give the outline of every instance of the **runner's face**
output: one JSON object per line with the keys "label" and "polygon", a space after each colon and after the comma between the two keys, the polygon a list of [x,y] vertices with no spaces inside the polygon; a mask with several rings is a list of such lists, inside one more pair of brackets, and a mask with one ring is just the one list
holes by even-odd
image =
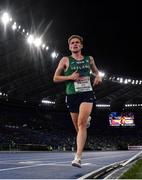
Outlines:
{"label": "runner's face", "polygon": [[71,52],[76,53],[80,51],[81,51],[82,47],[83,47],[80,40],[78,38],[74,38],[70,40],[69,44],[69,48]]}

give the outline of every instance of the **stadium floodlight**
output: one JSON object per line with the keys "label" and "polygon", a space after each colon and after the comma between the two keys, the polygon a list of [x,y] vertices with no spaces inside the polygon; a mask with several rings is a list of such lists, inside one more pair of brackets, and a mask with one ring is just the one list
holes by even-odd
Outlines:
{"label": "stadium floodlight", "polygon": [[54,50],[51,54],[51,56],[53,59],[58,57],[58,52],[57,54]]}
{"label": "stadium floodlight", "polygon": [[127,84],[128,82],[128,80],[126,78],[124,81],[124,84]]}
{"label": "stadium floodlight", "polygon": [[99,72],[99,76],[104,77],[105,75],[105,73],[100,71]]}
{"label": "stadium floodlight", "polygon": [[41,38],[37,37],[38,38],[35,38],[34,42],[33,42],[36,47],[40,47],[42,43]]}
{"label": "stadium floodlight", "polygon": [[11,18],[10,19],[10,15],[6,12],[5,11],[2,15],[1,20],[4,25],[7,25],[9,23]]}
{"label": "stadium floodlight", "polygon": [[110,107],[110,104],[96,104],[96,107]]}
{"label": "stadium floodlight", "polygon": [[[99,76],[104,77],[105,75],[105,73],[100,71],[99,72]],[[91,71],[93,70],[90,70],[90,74],[94,76],[96,76],[96,74]]]}
{"label": "stadium floodlight", "polygon": [[45,100],[40,101],[44,104],[55,104],[55,102],[53,101]]}
{"label": "stadium floodlight", "polygon": [[16,22],[14,22],[12,26],[12,30],[16,30],[17,28]]}
{"label": "stadium floodlight", "polygon": [[49,48],[47,45],[45,49],[48,50]]}
{"label": "stadium floodlight", "polygon": [[13,21],[12,17],[8,20],[11,22]]}
{"label": "stadium floodlight", "polygon": [[135,80],[134,81],[133,79],[132,84],[135,84]]}
{"label": "stadium floodlight", "polygon": [[123,78],[120,78],[120,83],[123,83]]}
{"label": "stadium floodlight", "polygon": [[29,35],[27,38],[27,42],[30,44],[32,44],[34,41],[34,36],[33,35]]}
{"label": "stadium floodlight", "polygon": [[45,48],[45,44],[42,44],[42,48],[44,49]]}

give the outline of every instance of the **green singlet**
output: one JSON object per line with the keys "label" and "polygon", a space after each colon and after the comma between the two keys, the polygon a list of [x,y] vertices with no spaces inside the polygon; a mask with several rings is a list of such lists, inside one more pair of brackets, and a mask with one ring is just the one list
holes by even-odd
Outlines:
{"label": "green singlet", "polygon": [[67,76],[71,75],[71,74],[77,70],[77,74],[78,72],[80,76],[79,75],[79,80],[75,81],[71,80],[66,82],[66,93],[67,95],[72,94],[74,94],[82,92],[92,91],[92,88],[90,78],[90,57],[88,56],[84,56],[84,59],[80,60],[76,60],[72,57],[70,56],[68,57],[69,61],[69,66],[67,70],[68,71],[65,71],[64,75]]}

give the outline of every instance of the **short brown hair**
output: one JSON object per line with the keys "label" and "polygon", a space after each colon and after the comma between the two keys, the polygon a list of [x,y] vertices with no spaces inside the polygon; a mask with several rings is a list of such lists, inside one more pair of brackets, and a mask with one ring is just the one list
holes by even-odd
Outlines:
{"label": "short brown hair", "polygon": [[82,45],[83,43],[83,38],[81,36],[77,35],[71,35],[68,39],[68,45],[72,39],[75,38],[79,39]]}

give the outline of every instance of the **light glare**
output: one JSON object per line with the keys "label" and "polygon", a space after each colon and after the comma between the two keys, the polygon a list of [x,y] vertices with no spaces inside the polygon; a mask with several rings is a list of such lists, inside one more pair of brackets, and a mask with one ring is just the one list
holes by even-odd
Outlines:
{"label": "light glare", "polygon": [[99,76],[104,77],[105,73],[100,71],[99,72]]}
{"label": "light glare", "polygon": [[59,53],[56,53],[55,51],[51,53],[51,57],[53,58],[57,58],[58,54]]}
{"label": "light glare", "polygon": [[1,18],[3,24],[6,25],[10,22],[10,17],[8,13],[7,12],[3,13],[3,14]]}
{"label": "light glare", "polygon": [[42,42],[40,38],[36,38],[34,41],[34,45],[37,47],[39,47],[40,46]]}
{"label": "light glare", "polygon": [[30,45],[31,44],[34,42],[34,38],[33,35],[29,35],[27,39],[27,41]]}

